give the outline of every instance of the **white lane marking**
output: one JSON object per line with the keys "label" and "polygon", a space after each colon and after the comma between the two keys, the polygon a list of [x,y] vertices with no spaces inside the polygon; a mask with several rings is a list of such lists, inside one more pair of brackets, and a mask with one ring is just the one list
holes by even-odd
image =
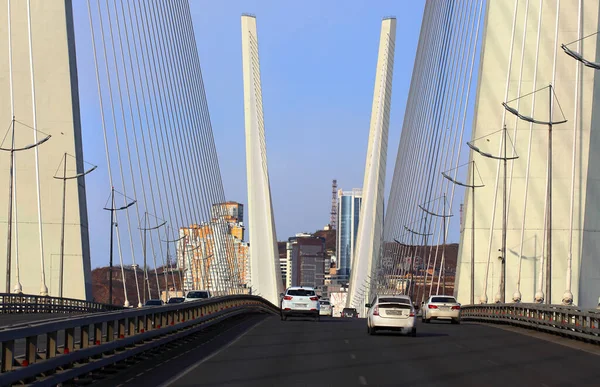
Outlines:
{"label": "white lane marking", "polygon": [[350,354],[351,359],[356,359],[356,356],[354,354]]}
{"label": "white lane marking", "polygon": [[137,374],[136,373],[136,377],[138,377],[142,376],[145,372],[141,372]]}
{"label": "white lane marking", "polygon": [[169,386],[189,373],[205,362],[209,360],[217,355],[237,342],[243,337],[268,319],[264,317],[262,320],[256,323],[247,330],[240,335],[235,339],[223,347],[206,357],[200,361],[190,366],[186,369],[180,373],[176,375],[166,382],[160,385],[159,387],[167,387]]}
{"label": "white lane marking", "polygon": [[365,377],[363,376],[359,376],[359,378],[358,378],[361,385],[367,385],[367,382]]}

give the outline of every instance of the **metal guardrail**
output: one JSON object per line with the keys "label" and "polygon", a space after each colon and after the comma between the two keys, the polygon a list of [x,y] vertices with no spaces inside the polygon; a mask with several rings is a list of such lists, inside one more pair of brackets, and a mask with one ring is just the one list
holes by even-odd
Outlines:
{"label": "metal guardrail", "polygon": [[461,319],[465,320],[491,323],[508,324],[543,331],[593,343],[600,344],[600,310],[592,309],[582,309],[570,306],[513,303],[511,304],[496,304],[466,305],[461,307]]}
{"label": "metal guardrail", "polygon": [[201,301],[93,314],[86,316],[77,316],[67,320],[46,322],[0,331],[0,386],[17,383],[26,384],[35,382],[36,385],[54,385],[68,381],[191,334],[236,315],[247,313],[279,313],[279,308],[258,296],[239,295],[237,296],[218,297]]}
{"label": "metal guardrail", "polygon": [[101,312],[126,309],[120,306],[97,303],[83,300],[36,295],[16,294],[0,293],[0,314],[35,313],[88,313]]}

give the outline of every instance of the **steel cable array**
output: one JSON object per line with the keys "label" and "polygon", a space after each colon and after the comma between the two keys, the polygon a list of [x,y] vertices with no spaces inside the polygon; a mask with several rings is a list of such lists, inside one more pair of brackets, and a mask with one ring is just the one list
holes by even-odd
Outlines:
{"label": "steel cable array", "polygon": [[[133,218],[126,209],[126,218],[121,227],[116,227],[123,284],[125,288],[124,262],[132,262],[136,284],[136,294],[127,295],[140,305],[141,299],[136,264],[145,251],[142,243],[145,237],[155,267],[154,274],[159,293],[182,290],[183,282],[181,272],[174,269],[169,257],[175,257],[179,268],[190,259],[181,247],[193,242],[192,236],[187,237],[182,229],[200,224],[211,235],[212,255],[204,248],[200,251],[202,265],[210,265],[210,290],[215,294],[237,294],[242,290],[239,264],[227,224],[222,221],[224,207],[212,205],[226,202],[212,130],[188,2],[183,0],[133,2],[118,0],[88,0],[88,9],[94,49],[100,108],[109,176],[109,184],[117,190],[138,200]],[[130,252],[120,252],[121,232],[129,240]],[[141,291],[154,298],[148,283],[141,284]],[[163,283],[159,283],[157,261],[162,267]],[[163,218],[168,227],[151,228],[160,222]],[[178,248],[174,255],[171,250],[176,244]],[[113,133],[108,133],[108,127],[113,127]]]}
{"label": "steel cable array", "polygon": [[[442,226],[442,217],[432,217],[431,213],[440,214],[445,206],[448,214],[457,214],[455,199],[455,186],[444,179],[440,173],[457,167],[464,157],[461,153],[467,113],[472,106],[472,89],[475,55],[480,39],[481,16],[485,7],[482,1],[467,1],[463,2],[443,1],[438,2],[428,1],[425,8],[411,84],[385,219],[384,244],[377,266],[378,280],[375,288],[386,291],[410,293],[416,299],[420,300],[433,292],[435,281],[439,290],[445,258],[438,247],[454,218],[447,217],[445,231]],[[413,260],[417,254],[422,255],[421,270],[423,278],[419,288],[405,286],[404,278],[420,270]],[[428,236],[414,236],[411,243],[410,233],[404,230],[409,227],[421,235],[432,234],[431,240],[437,241],[437,245],[428,247]],[[448,197],[449,201],[443,205],[442,197]],[[431,282],[426,281],[432,268]],[[425,211],[418,206],[432,206]]]}

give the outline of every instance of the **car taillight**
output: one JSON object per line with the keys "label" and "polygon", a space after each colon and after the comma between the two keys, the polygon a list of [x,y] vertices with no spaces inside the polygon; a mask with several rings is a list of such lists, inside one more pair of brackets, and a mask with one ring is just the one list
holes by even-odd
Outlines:
{"label": "car taillight", "polygon": [[289,301],[293,299],[293,297],[291,296],[284,296],[284,298],[282,299]]}
{"label": "car taillight", "polygon": [[318,299],[318,297],[314,296],[316,297],[310,297],[310,300],[313,301],[317,301]]}
{"label": "car taillight", "polygon": [[373,314],[373,315],[378,316],[379,316],[379,310],[377,305],[374,309]]}
{"label": "car taillight", "polygon": [[452,306],[451,309],[454,310],[460,310],[460,306],[456,305],[457,306]]}
{"label": "car taillight", "polygon": [[431,309],[437,309],[439,308],[435,305],[430,305],[432,304],[428,305],[428,308]]}
{"label": "car taillight", "polygon": [[409,315],[409,317],[414,317],[415,315],[414,311],[411,311]]}

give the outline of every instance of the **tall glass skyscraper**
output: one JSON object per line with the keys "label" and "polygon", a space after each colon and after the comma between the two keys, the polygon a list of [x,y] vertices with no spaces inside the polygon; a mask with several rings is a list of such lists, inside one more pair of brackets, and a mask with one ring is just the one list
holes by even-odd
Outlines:
{"label": "tall glass skyscraper", "polygon": [[354,189],[351,191],[338,191],[338,217],[337,228],[336,249],[338,261],[338,268],[337,273],[340,279],[349,279],[357,233],[358,229],[358,225],[362,200],[362,189]]}

